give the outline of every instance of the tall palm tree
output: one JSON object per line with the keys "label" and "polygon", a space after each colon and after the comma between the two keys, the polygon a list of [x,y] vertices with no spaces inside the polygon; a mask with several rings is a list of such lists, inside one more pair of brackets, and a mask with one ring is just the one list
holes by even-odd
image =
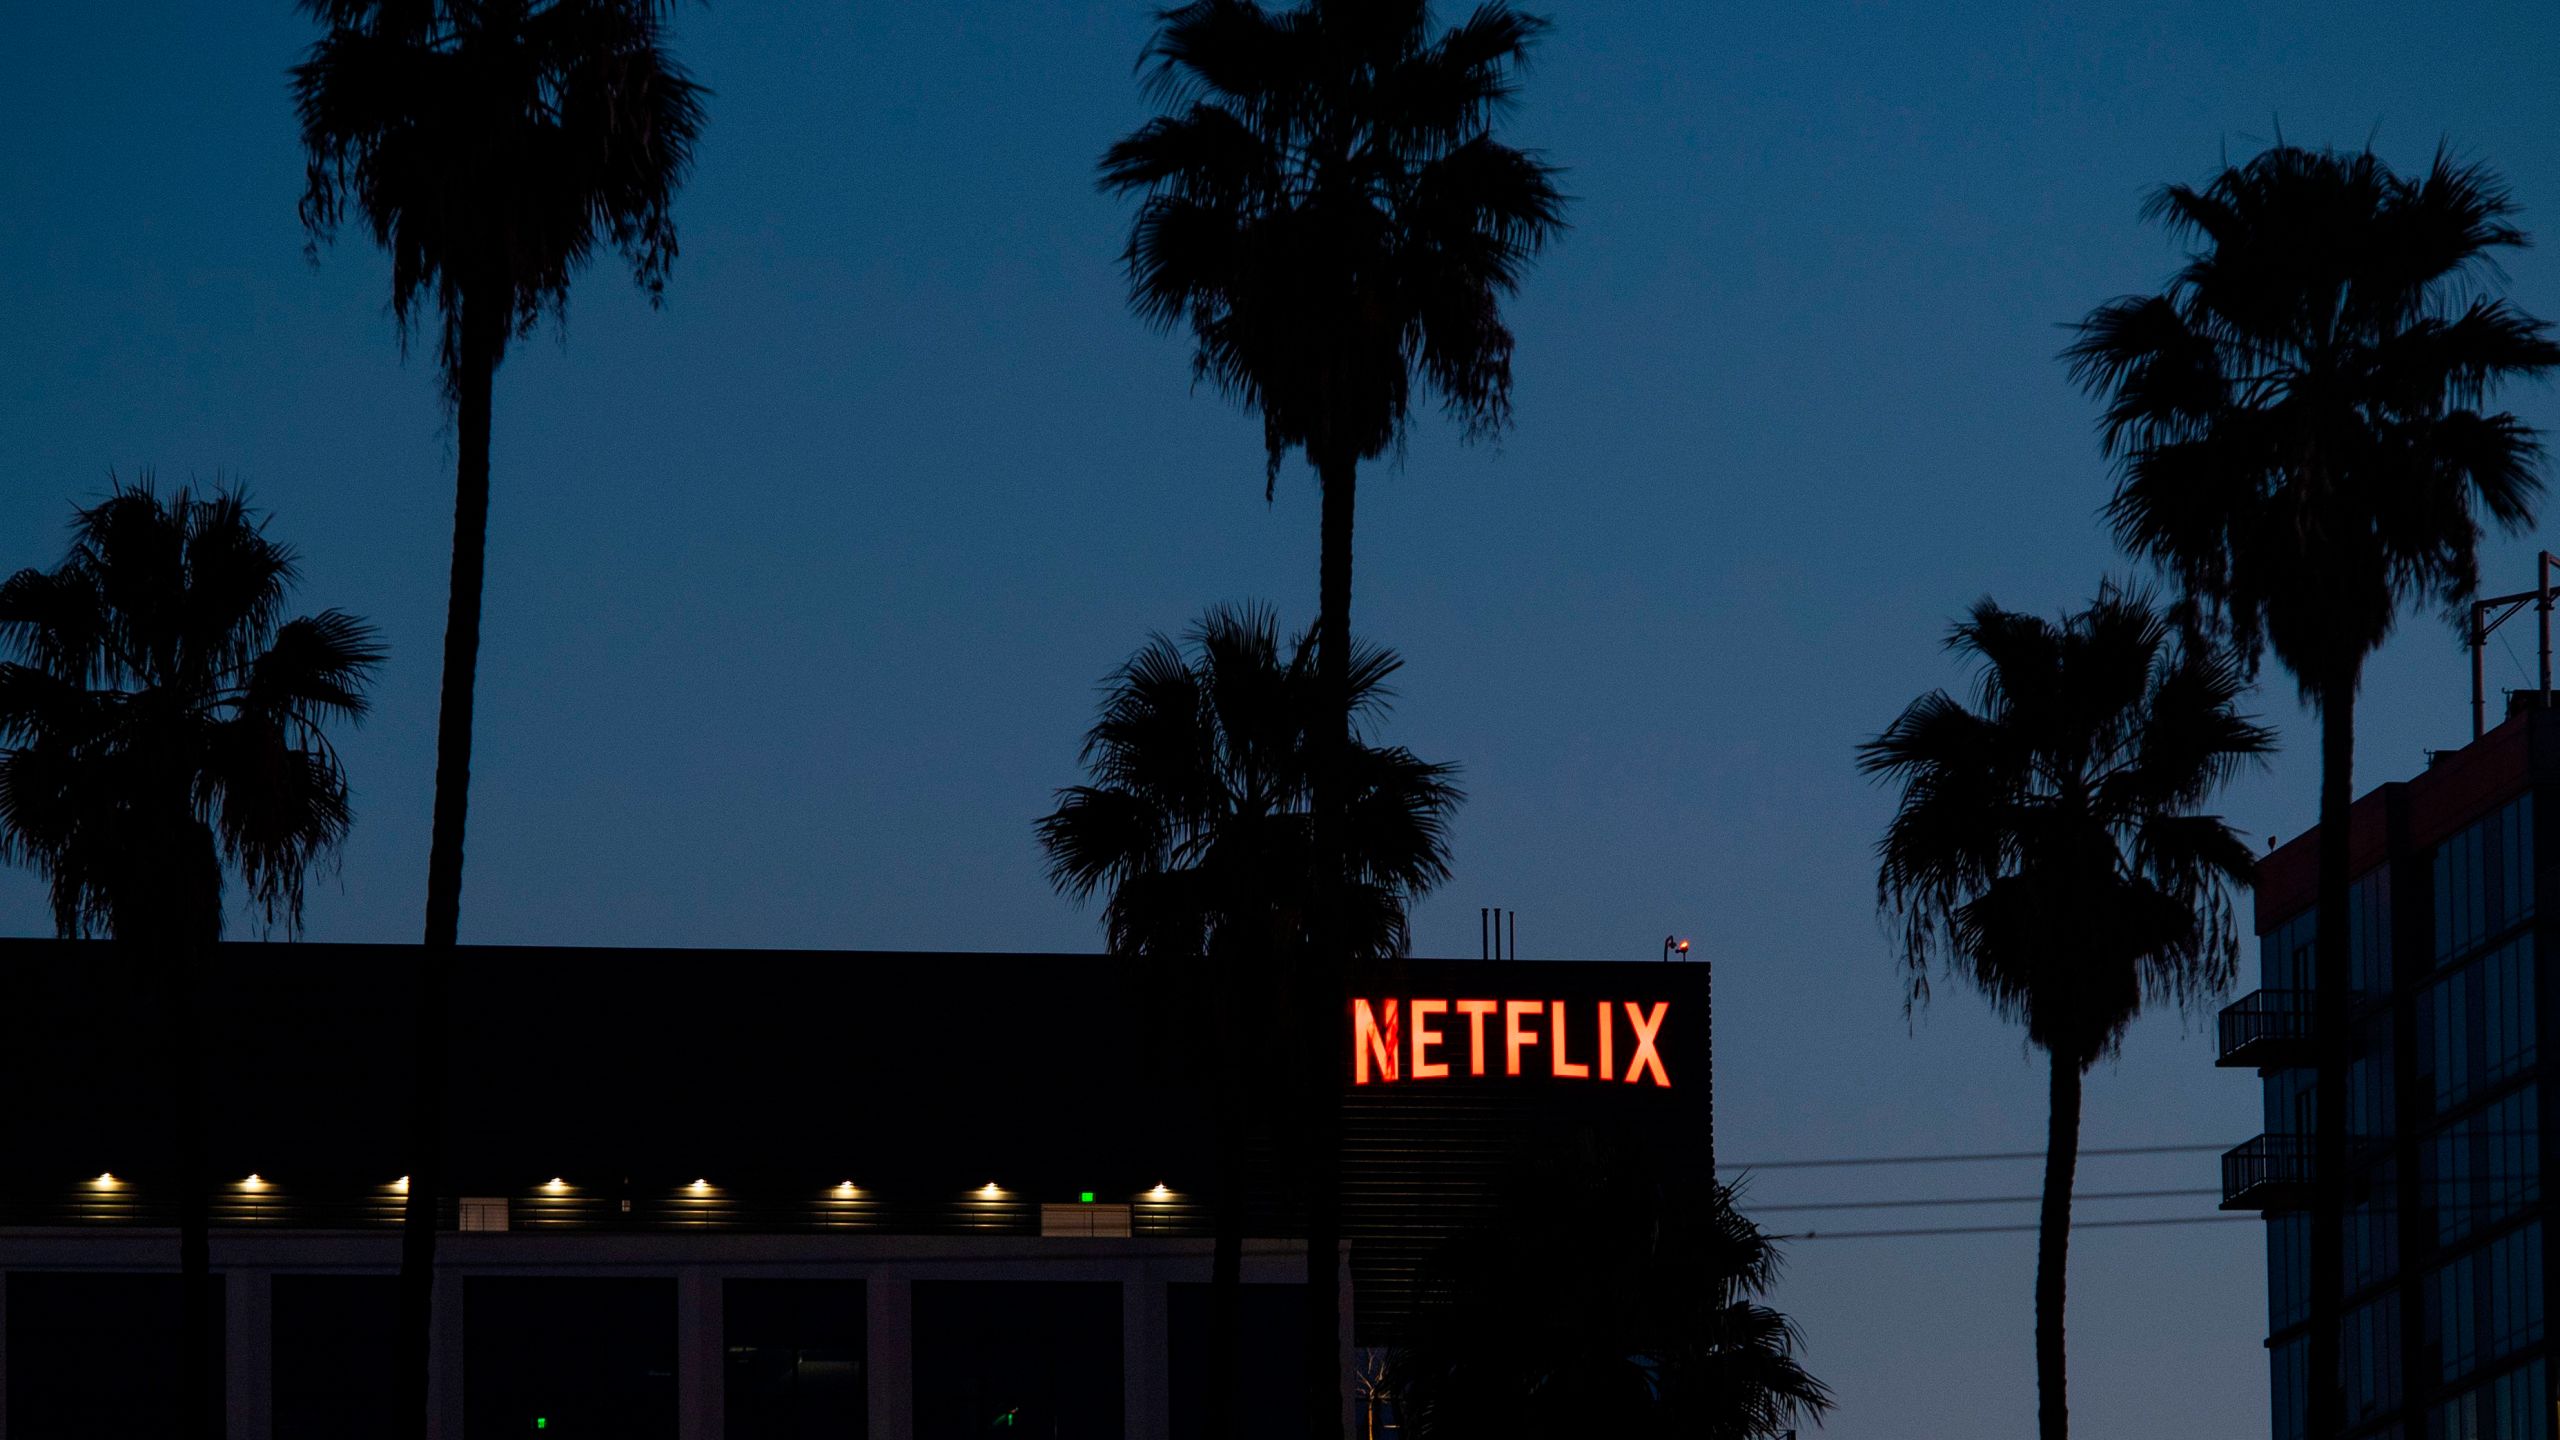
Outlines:
{"label": "tall palm tree", "polygon": [[1428,1264],[1411,1342],[1391,1354],[1387,1382],[1407,1431],[1423,1440],[1519,1440],[1562,1435],[1769,1440],[1821,1421],[1832,1405],[1828,1389],[1802,1366],[1798,1332],[1786,1316],[1762,1303],[1776,1282],[1782,1256],[1772,1239],[1737,1211],[1735,1188],[1713,1183],[1675,1184],[1632,1163],[1634,1156],[1604,1154],[1513,1184],[1493,1225],[1454,1240]]}
{"label": "tall palm tree", "polygon": [[2313,1035],[2316,1053],[2314,1258],[2309,1417],[2312,1434],[2331,1434],[2343,1420],[2336,1327],[2344,1262],[2348,853],[2355,701],[2363,667],[2412,600],[2431,596],[2452,605],[2476,591],[2482,511],[2510,532],[2529,526],[2542,482],[2542,444],[2533,429],[2487,402],[2505,381],[2550,375],[2560,359],[2547,325],[2489,294],[2497,253],[2527,244],[2506,187],[2492,171],[2439,154],[2423,174],[2400,176],[2369,152],[2316,151],[2279,145],[2197,187],[2165,186],[2145,211],[2194,247],[2161,294],[2120,299],[2092,312],[2067,353],[2075,379],[2107,401],[2101,429],[2119,479],[2108,513],[2121,543],[2173,578],[2183,614],[2225,634],[2251,672],[2270,648],[2322,722]]}
{"label": "tall palm tree", "polygon": [[[1314,834],[1312,758],[1335,716],[1306,635],[1285,646],[1269,609],[1215,607],[1190,629],[1185,646],[1158,634],[1112,675],[1082,758],[1093,783],[1067,788],[1038,827],[1056,889],[1080,900],[1105,892],[1104,926],[1111,951],[1145,964],[1189,972],[1204,962],[1216,1033],[1195,1061],[1213,1067],[1221,1108],[1210,1325],[1209,1434],[1219,1438],[1234,1432],[1245,1134],[1264,1119],[1248,1078],[1287,1054],[1287,1039],[1248,1023],[1246,1016],[1294,1013],[1292,990],[1325,983],[1299,963],[1309,950],[1308,920],[1329,871]],[[1407,907],[1448,877],[1446,821],[1462,798],[1451,766],[1424,762],[1400,747],[1370,746],[1355,736],[1351,749],[1349,944],[1360,959],[1405,954]],[[1383,718],[1398,660],[1387,650],[1359,649],[1349,667],[1353,716]]]}
{"label": "tall palm tree", "polygon": [[329,239],[351,209],[392,258],[392,306],[403,340],[432,314],[438,329],[438,357],[458,422],[456,507],[442,676],[425,929],[417,1012],[419,1069],[402,1255],[402,1404],[414,1433],[424,1435],[446,1040],[447,974],[458,928],[489,494],[493,380],[510,341],[525,336],[544,313],[563,314],[573,274],[605,244],[620,250],[655,305],[678,250],[671,207],[704,120],[703,93],[666,51],[663,0],[302,0],[303,10],[328,28],[292,75],[309,172],[300,214],[315,242]]}
{"label": "tall palm tree", "polygon": [[[1100,167],[1105,190],[1143,196],[1125,255],[1134,309],[1159,328],[1186,326],[1194,342],[1194,372],[1264,421],[1267,495],[1287,451],[1301,449],[1321,480],[1319,667],[1333,694],[1349,694],[1353,530],[1358,466],[1382,455],[1406,433],[1417,384],[1472,433],[1497,432],[1508,422],[1513,338],[1500,310],[1533,257],[1564,223],[1553,168],[1492,136],[1543,21],[1489,0],[1456,25],[1437,30],[1425,0],[1314,0],[1280,11],[1246,0],[1196,0],[1160,11],[1158,33],[1141,59],[1167,111],[1110,148]],[[1339,1395],[1334,1158],[1319,1123],[1310,1160],[1319,1196],[1309,1224],[1310,1325],[1306,1360],[1311,1391]],[[1347,748],[1348,714],[1317,736],[1315,815],[1320,842],[1337,851],[1348,792],[1340,774]],[[1344,964],[1332,902],[1317,897],[1322,963]],[[1329,1060],[1310,1073],[1310,1115],[1327,1114],[1339,1066]],[[1329,1011],[1306,1022],[1318,1035],[1338,1029]]]}
{"label": "tall palm tree", "polygon": [[2244,681],[2235,662],[2207,646],[2172,643],[2170,624],[2146,600],[2107,587],[2087,609],[2055,623],[1981,601],[1951,633],[1949,649],[1983,662],[1975,707],[1937,690],[1919,698],[1859,753],[1863,770],[1903,787],[1897,812],[1879,846],[1879,906],[1897,924],[1912,1003],[1926,1003],[1933,971],[1966,980],[2049,1057],[2050,1105],[2035,1297],[2040,1436],[2067,1436],[2064,1300],[2071,1194],[2076,1163],[2083,1077],[2151,1001],[2201,1002],[2228,987],[2239,944],[2230,891],[2253,874],[2247,845],[2204,806],[2236,768],[2269,750],[2272,737],[2234,709]]}
{"label": "tall palm tree", "polygon": [[336,610],[284,621],[280,612],[298,571],[293,550],[270,538],[239,490],[158,496],[146,478],[77,513],[67,558],[52,570],[22,569],[0,584],[0,698],[0,854],[46,878],[58,934],[110,937],[165,987],[182,1281],[178,1399],[190,1434],[213,1434],[211,1291],[200,976],[223,925],[226,876],[234,872],[265,922],[298,930],[306,875],[332,858],[350,826],[347,777],[325,730],[365,715],[365,688],[383,653],[366,623]]}

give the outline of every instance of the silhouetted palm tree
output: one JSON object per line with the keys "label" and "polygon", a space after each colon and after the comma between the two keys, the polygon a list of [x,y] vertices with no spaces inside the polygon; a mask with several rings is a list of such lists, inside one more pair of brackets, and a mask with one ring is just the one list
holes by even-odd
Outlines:
{"label": "silhouetted palm tree", "polygon": [[292,74],[309,174],[301,215],[315,241],[328,239],[351,209],[392,258],[392,306],[404,338],[431,314],[438,327],[438,356],[458,419],[457,500],[442,679],[419,1016],[419,1074],[402,1263],[402,1404],[414,1433],[423,1435],[445,1050],[445,975],[458,924],[487,519],[493,378],[511,340],[527,333],[545,312],[563,313],[573,274],[603,245],[621,249],[654,304],[678,250],[671,206],[704,119],[702,95],[664,48],[664,0],[302,0],[302,9],[329,28]]}
{"label": "silhouetted palm tree", "polygon": [[1828,1389],[1803,1368],[1793,1323],[1760,1302],[1774,1286],[1781,1260],[1773,1240],[1738,1212],[1731,1186],[1666,1182],[1623,1156],[1600,1155],[1513,1184],[1495,1225],[1453,1241],[1428,1265],[1411,1341],[1391,1357],[1387,1376],[1407,1432],[1424,1440],[1519,1440],[1567,1435],[1766,1440],[1821,1421],[1831,1405]]}
{"label": "silhouetted palm tree", "polygon": [[2047,1440],[2066,1437],[2065,1272],[2083,1076],[2152,1000],[2190,1004],[2222,992],[2235,970],[2238,941],[2229,887],[2248,884],[2253,862],[2245,843],[2204,806],[2241,763],[2268,750],[2272,737],[2233,708],[2243,683],[2237,664],[2208,646],[2172,644],[2170,625],[2147,602],[2108,587],[2088,609],[2056,623],[1980,602],[1950,636],[1951,650],[1983,661],[1975,709],[1940,690],[1921,697],[1859,753],[1863,770],[1903,786],[1898,811],[1879,847],[1879,905],[1896,921],[1914,1003],[1925,1003],[1933,969],[1963,978],[2050,1056],[2049,1136],[2040,1221],[2035,1311],[2040,1434]]}
{"label": "silhouetted palm tree", "polygon": [[[1493,122],[1511,100],[1527,50],[1546,24],[1493,0],[1437,34],[1425,0],[1315,0],[1278,12],[1248,0],[1197,0],[1160,11],[1150,82],[1169,110],[1110,148],[1100,167],[1106,190],[1144,195],[1126,253],[1133,307],[1152,324],[1187,327],[1195,343],[1194,372],[1263,419],[1269,488],[1288,449],[1302,450],[1322,481],[1319,665],[1334,694],[1348,690],[1356,472],[1405,434],[1417,381],[1473,433],[1498,431],[1508,419],[1513,339],[1500,311],[1531,258],[1563,224],[1551,167],[1491,136]],[[1322,1195],[1310,1220],[1308,1384],[1338,1397],[1337,1218],[1331,1196],[1329,1145],[1310,1157]],[[1320,837],[1339,826],[1344,800],[1332,756],[1345,739],[1318,734],[1315,811]],[[1327,1109],[1339,1067],[1323,1064],[1310,1077],[1310,1113]],[[1331,905],[1318,896],[1317,931],[1329,927]],[[1330,1011],[1307,1022],[1316,1031],[1336,1030]],[[1340,965],[1340,941],[1318,941]]]}
{"label": "silhouetted palm tree", "polygon": [[234,871],[266,922],[298,929],[306,875],[331,858],[350,827],[347,780],[325,727],[365,715],[365,687],[382,654],[368,625],[335,609],[279,623],[297,569],[293,551],[268,537],[240,491],[157,496],[147,478],[78,513],[67,559],[51,570],[23,569],[0,584],[0,644],[16,658],[0,665],[0,853],[47,879],[56,930],[65,938],[108,935],[165,984],[182,1281],[179,1396],[190,1434],[212,1434],[212,1313],[199,973],[223,927],[225,874]]}
{"label": "silhouetted palm tree", "polygon": [[2543,323],[2486,293],[2497,252],[2526,244],[2504,184],[2489,170],[2439,156],[2423,175],[2400,177],[2373,155],[2276,146],[2200,188],[2165,186],[2145,211],[2196,247],[2161,295],[2121,299],[2092,312],[2068,354],[2075,378],[2105,399],[2104,444],[2122,463],[2109,513],[2121,542],[2175,578],[2184,614],[2225,632],[2250,670],[2270,647],[2323,721],[2313,1031],[2318,1055],[2314,1176],[2329,1195],[2315,1210],[2310,1431],[2331,1434],[2341,1423],[2336,1325],[2343,1254],[2348,857],[2354,703],[2363,665],[2415,597],[2457,602],[2475,591],[2481,510],[2511,531],[2528,526],[2542,481],[2540,438],[2512,414],[2485,410],[2503,381],[2549,374],[2560,357]]}
{"label": "silhouetted palm tree", "polygon": [[[1038,823],[1054,886],[1079,900],[1105,892],[1104,924],[1112,952],[1147,963],[1190,970],[1204,960],[1215,1022],[1205,1054],[1188,1058],[1214,1067],[1221,1109],[1210,1332],[1209,1433],[1220,1437],[1234,1430],[1245,1132],[1262,1117],[1247,1077],[1269,1073],[1287,1045],[1250,1017],[1301,1013],[1300,990],[1325,979],[1307,974],[1308,918],[1327,872],[1314,830],[1312,757],[1333,716],[1308,636],[1285,647],[1269,609],[1217,607],[1191,628],[1186,648],[1158,634],[1112,676],[1082,759],[1094,783],[1061,790],[1058,809]],[[1408,906],[1448,877],[1445,821],[1462,798],[1451,766],[1423,762],[1402,748],[1371,746],[1355,736],[1351,747],[1350,944],[1357,958],[1404,955]],[[1398,660],[1387,650],[1357,649],[1349,676],[1354,717],[1383,717]]]}

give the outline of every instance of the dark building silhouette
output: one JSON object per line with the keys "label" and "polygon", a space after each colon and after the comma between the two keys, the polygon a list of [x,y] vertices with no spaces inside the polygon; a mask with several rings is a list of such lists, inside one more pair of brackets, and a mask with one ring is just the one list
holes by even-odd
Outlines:
{"label": "dark building silhouette", "polygon": [[[1172,1436],[1197,1431],[1210,1251],[1215,1098],[1198,1074],[1216,1045],[1194,977],[1141,971],[1098,956],[464,948],[457,978],[446,1234],[440,1250],[438,1434],[452,1436]],[[1667,1174],[1713,1175],[1706,965],[1414,961],[1361,977],[1342,1009],[1358,1067],[1341,1078],[1347,1377],[1403,1333],[1426,1257],[1488,1212],[1514,1174],[1598,1147],[1635,1147]],[[314,944],[222,946],[206,1018],[223,1385],[236,1436],[373,1434],[389,1397],[414,949]],[[150,984],[110,945],[0,940],[0,1365],[9,1440],[165,1432],[177,1300],[165,1048]],[[1246,1145],[1245,1371],[1251,1434],[1301,1434],[1294,1340],[1305,1266],[1285,1105]]]}
{"label": "dark building silhouette", "polygon": [[2305,1440],[2308,1338],[2313,1325],[2339,1324],[2347,1435],[2416,1440],[2550,1440],[2554,1433],[2545,1135],[2542,1119],[2551,1056],[2548,920],[2560,898],[2546,862],[2560,847],[2538,832],[2560,808],[2560,714],[2520,696],[2508,720],[2463,749],[2435,754],[2424,773],[2368,792],[2351,809],[2349,1176],[2341,1314],[2313,1314],[2312,1175],[2316,1065],[2311,1033],[2317,831],[2297,836],[2264,859],[2256,893],[2263,987],[2226,1008],[2219,1018],[2219,1064],[2257,1069],[2264,1087],[2264,1133],[2223,1157],[2224,1208],[2266,1212],[2273,1436]]}

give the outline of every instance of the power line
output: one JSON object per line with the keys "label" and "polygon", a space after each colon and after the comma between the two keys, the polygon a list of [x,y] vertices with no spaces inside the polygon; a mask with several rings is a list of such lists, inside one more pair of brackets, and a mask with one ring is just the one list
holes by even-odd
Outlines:
{"label": "power line", "polygon": [[[1769,1236],[1773,1240],[1787,1241],[1932,1237],[2037,1232],[2041,1227],[2029,1224],[1955,1227],[1933,1227],[1887,1230],[1807,1232]],[[2216,1215],[2189,1217],[2166,1217],[2110,1221],[2076,1222],[2070,1229],[2079,1230],[2254,1222],[2262,1218],[2253,1214]]]}
{"label": "power line", "polygon": [[[1742,1208],[1750,1213],[1971,1206],[2041,1202],[2042,1195],[2023,1195],[1769,1204],[1745,1204]],[[2078,1193],[2070,1197],[2074,1202],[2209,1196],[2221,1196],[2220,1187],[2202,1187]]]}
{"label": "power line", "polygon": [[[1721,1165],[1720,1170],[1765,1170],[2041,1160],[2047,1157],[2044,1150],[1925,1155],[1835,1157]],[[2082,1157],[2224,1152],[2234,1147],[2223,1144],[2202,1143],[2171,1145],[2081,1148],[2077,1153]]]}

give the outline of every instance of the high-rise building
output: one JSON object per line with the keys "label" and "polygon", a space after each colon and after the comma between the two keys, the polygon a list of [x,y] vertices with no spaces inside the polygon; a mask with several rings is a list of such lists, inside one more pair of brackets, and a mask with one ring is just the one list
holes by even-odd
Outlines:
{"label": "high-rise building", "polygon": [[[2560,810],[2560,712],[2519,703],[2505,722],[2460,750],[2436,753],[2423,773],[2357,798],[2351,813],[2345,1194],[2312,1183],[2319,1050],[2314,1033],[2316,829],[2274,849],[2260,866],[2255,900],[2262,987],[2223,1010],[2218,1025],[2218,1063],[2257,1069],[2264,1091],[2264,1133],[2223,1157],[2223,1208],[2265,1212],[2268,1260],[2269,1352],[2274,1440],[2308,1440],[2310,1335],[2322,1324],[2338,1327],[2345,1436],[2409,1440],[2552,1440],[2555,1431],[2544,1176],[2546,1061],[2556,1050],[2542,1001],[2552,944],[2538,939],[2560,896],[2538,857],[2560,852],[2537,837],[2537,820]],[[2342,1202],[2344,1264],[2335,1314],[2315,1302],[2314,1210]]]}

